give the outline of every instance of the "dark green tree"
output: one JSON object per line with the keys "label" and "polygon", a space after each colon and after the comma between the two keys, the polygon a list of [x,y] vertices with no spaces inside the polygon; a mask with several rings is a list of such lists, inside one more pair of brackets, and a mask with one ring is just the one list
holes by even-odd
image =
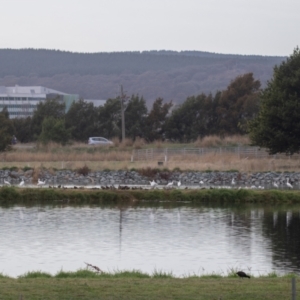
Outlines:
{"label": "dark green tree", "polygon": [[37,106],[37,108],[33,115],[32,120],[31,127],[32,125],[32,135],[36,138],[41,134],[42,130],[42,124],[45,118],[48,117],[52,117],[56,119],[59,119],[64,118],[65,114],[65,103],[62,102],[58,99],[49,99],[45,101],[41,101]]}
{"label": "dark green tree", "polygon": [[147,109],[145,101],[142,96],[141,98],[137,95],[132,95],[132,96],[127,105],[125,112],[125,125],[126,137],[132,138],[134,140],[138,137],[144,137],[145,131],[145,121],[147,114]]}
{"label": "dark green tree", "polygon": [[121,104],[120,99],[116,98],[118,99],[108,99],[103,107],[99,107],[99,118],[98,116],[99,124],[99,135],[108,138],[117,137],[121,138]]}
{"label": "dark green tree", "polygon": [[79,100],[78,102],[74,102],[65,116],[66,127],[71,129],[72,134],[72,138],[79,141],[87,141],[89,137],[94,136],[99,136],[99,128],[98,113],[97,108],[94,107],[93,103],[88,103],[83,100]]}
{"label": "dark green tree", "polygon": [[164,140],[165,138],[165,127],[168,115],[173,104],[172,101],[163,104],[163,99],[161,98],[157,98],[153,104],[152,109],[148,115],[146,119],[146,121],[145,138],[149,141],[160,140]]}
{"label": "dark green tree", "polygon": [[1,112],[8,120],[9,118],[9,113],[7,107],[6,106],[4,107],[3,108]]}
{"label": "dark green tree", "polygon": [[51,116],[45,118],[42,124],[42,131],[39,137],[39,139],[43,144],[47,144],[52,141],[64,145],[68,142],[71,137],[71,129],[66,129],[65,125],[65,121],[62,119],[55,119],[55,118]]}
{"label": "dark green tree", "polygon": [[28,118],[15,118],[11,120],[15,129],[15,134],[17,138],[17,140],[21,142],[21,143],[25,143],[29,142],[33,140],[33,137],[31,127],[31,117],[26,117]]}
{"label": "dark green tree", "polygon": [[260,88],[260,80],[255,80],[252,73],[247,73],[236,78],[232,81],[225,91],[222,92],[216,104],[216,125],[218,129],[218,133],[221,135],[244,134],[247,132],[247,124],[249,120],[253,119],[258,112],[258,107]]}
{"label": "dark green tree", "polygon": [[199,137],[202,137],[206,135],[211,134],[213,130],[214,120],[214,100],[212,95],[207,96],[204,94],[187,98],[184,103],[173,110],[171,115],[168,119],[166,125],[166,134],[167,138],[178,141],[183,142],[189,142],[195,140]]}
{"label": "dark green tree", "polygon": [[267,86],[262,92],[260,99],[260,107],[259,112],[256,118],[249,122],[249,128],[250,138],[253,144],[268,149],[270,154],[281,153],[286,153],[291,154],[299,152],[300,148],[300,60],[300,51],[298,47],[294,49],[294,53],[278,66],[275,66],[272,79],[268,82]]}
{"label": "dark green tree", "polygon": [[14,134],[14,128],[12,123],[10,119],[9,120],[9,115],[6,107],[4,107],[2,111],[0,113],[0,151],[10,150],[11,147],[10,146],[12,142],[12,138]]}

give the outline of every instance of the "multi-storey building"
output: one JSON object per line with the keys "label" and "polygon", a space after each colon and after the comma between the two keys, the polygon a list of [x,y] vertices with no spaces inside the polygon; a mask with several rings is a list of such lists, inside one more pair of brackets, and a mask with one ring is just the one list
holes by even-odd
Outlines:
{"label": "multi-storey building", "polygon": [[9,114],[10,118],[25,118],[32,115],[36,108],[38,103],[47,99],[58,99],[65,103],[67,112],[73,102],[79,100],[79,95],[74,94],[74,95],[61,92],[51,89],[40,86],[19,86],[17,85],[13,87],[8,87],[0,86],[0,112],[5,107],[7,107]]}

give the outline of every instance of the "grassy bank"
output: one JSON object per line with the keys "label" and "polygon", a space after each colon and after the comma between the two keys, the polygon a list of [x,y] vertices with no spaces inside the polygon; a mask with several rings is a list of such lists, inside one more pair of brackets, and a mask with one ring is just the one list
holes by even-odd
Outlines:
{"label": "grassy bank", "polygon": [[[161,272],[157,272],[151,276],[137,271],[127,272],[118,272],[114,274],[109,274],[105,273],[99,274],[86,270],[80,270],[76,272],[60,272],[54,276],[46,273],[32,272],[15,279],[0,275],[0,300],[14,299],[28,299],[32,300],[43,299],[126,299],[208,299],[221,299],[234,300],[239,299],[248,300],[261,299],[291,299],[291,276],[287,276],[279,277],[275,274],[249,279],[241,279],[232,273],[225,277],[215,274],[198,277],[194,276],[183,278],[176,278],[169,274],[165,274]],[[297,276],[296,281],[297,288],[300,284],[300,280]]]}
{"label": "grassy bank", "polygon": [[162,201],[167,203],[186,202],[193,204],[205,202],[220,203],[224,202],[231,203],[300,203],[300,191],[294,191],[263,190],[255,191],[257,190],[231,189],[214,189],[192,190],[103,190],[99,189],[95,190],[87,189],[64,189],[42,188],[29,188],[7,187],[2,187],[0,190],[0,205],[13,205],[17,204],[28,205],[51,204],[52,205],[67,204],[71,205],[94,204],[139,204],[147,202],[155,203]]}

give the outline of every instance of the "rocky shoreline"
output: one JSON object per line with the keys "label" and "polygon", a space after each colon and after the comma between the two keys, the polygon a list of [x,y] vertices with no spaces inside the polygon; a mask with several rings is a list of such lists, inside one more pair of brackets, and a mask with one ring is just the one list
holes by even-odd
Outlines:
{"label": "rocky shoreline", "polygon": [[69,185],[92,186],[145,185],[150,185],[150,181],[155,180],[159,186],[164,186],[173,181],[174,188],[180,180],[181,186],[218,187],[236,187],[259,188],[276,188],[276,184],[281,189],[288,189],[287,180],[292,185],[292,189],[298,189],[300,181],[300,173],[297,172],[291,173],[269,172],[259,173],[221,172],[203,172],[187,171],[183,172],[175,171],[159,171],[148,174],[134,170],[104,171],[88,172],[82,175],[80,172],[71,170],[59,170],[55,171],[43,170],[39,170],[39,174],[35,174],[34,170],[29,170],[25,171],[19,170],[18,171],[0,170],[0,184],[4,186],[6,181],[13,185],[18,185],[24,179],[24,186],[37,184],[37,177],[46,182],[46,185]]}

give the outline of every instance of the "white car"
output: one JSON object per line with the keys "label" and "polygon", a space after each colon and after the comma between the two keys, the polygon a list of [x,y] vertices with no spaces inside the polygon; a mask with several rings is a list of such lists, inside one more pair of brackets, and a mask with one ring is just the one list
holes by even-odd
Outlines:
{"label": "white car", "polygon": [[113,142],[103,137],[90,137],[88,140],[88,144],[91,145],[113,145]]}

